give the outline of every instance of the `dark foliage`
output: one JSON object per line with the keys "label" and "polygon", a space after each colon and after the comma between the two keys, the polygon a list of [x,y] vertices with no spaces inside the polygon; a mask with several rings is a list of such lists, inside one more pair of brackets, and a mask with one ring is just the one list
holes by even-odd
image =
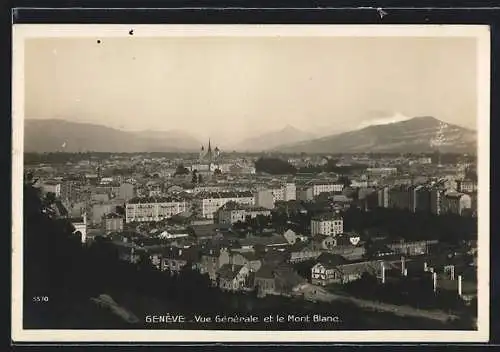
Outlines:
{"label": "dark foliage", "polygon": [[274,175],[278,175],[295,174],[297,171],[297,169],[286,161],[282,159],[278,158],[264,157],[260,157],[255,163],[256,172],[266,173]]}

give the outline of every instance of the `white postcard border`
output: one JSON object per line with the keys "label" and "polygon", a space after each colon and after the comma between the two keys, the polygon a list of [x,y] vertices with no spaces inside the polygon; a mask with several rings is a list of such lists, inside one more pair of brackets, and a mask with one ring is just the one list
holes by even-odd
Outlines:
{"label": "white postcard border", "polygon": [[[490,32],[488,26],[470,25],[132,25],[80,25],[20,24],[13,26],[13,70],[12,85],[13,89],[12,130],[12,247],[12,340],[16,342],[238,342],[355,342],[486,342],[489,338],[489,234],[490,106]],[[379,331],[222,331],[198,330],[24,330],[22,326],[23,309],[22,304],[23,278],[23,231],[22,210],[24,123],[24,41],[29,38],[65,37],[70,38],[80,37],[101,38],[120,37],[132,39],[138,37],[163,37],[168,36],[223,36],[227,37],[286,36],[306,37],[311,36],[363,37],[473,37],[477,39],[478,135],[478,244],[479,251],[478,262],[478,331],[444,331],[440,330],[410,331],[387,330]],[[132,37],[129,33],[130,29],[134,30]]]}

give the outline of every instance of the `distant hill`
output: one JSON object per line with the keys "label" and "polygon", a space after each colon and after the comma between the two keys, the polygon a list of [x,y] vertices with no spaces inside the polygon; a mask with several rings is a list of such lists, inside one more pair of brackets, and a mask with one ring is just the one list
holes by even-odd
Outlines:
{"label": "distant hill", "polygon": [[26,119],[25,124],[25,152],[53,152],[57,151],[76,152],[92,151],[97,152],[188,152],[199,150],[200,142],[188,134],[178,131],[146,131],[134,132],[124,131],[95,124],[78,123],[54,119],[44,120]]}
{"label": "distant hill", "polygon": [[288,125],[286,127],[280,130],[269,132],[256,137],[253,137],[245,140],[234,147],[235,150],[243,152],[247,151],[252,152],[270,150],[284,144],[290,144],[312,139],[317,137],[311,133],[300,130],[292,126]]}
{"label": "distant hill", "polygon": [[285,152],[330,153],[385,152],[392,152],[396,153],[413,152],[418,153],[435,151],[439,143],[441,152],[476,152],[477,132],[455,125],[443,122],[433,117],[416,117],[408,120],[392,123],[370,126],[357,130],[292,144],[283,143],[275,148],[276,151]]}

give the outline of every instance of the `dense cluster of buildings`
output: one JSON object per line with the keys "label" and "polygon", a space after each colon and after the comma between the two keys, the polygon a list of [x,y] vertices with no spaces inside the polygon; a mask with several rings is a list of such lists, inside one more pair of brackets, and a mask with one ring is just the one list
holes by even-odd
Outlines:
{"label": "dense cluster of buildings", "polygon": [[[477,181],[474,176],[458,174],[453,168],[435,170],[425,157],[406,162],[405,171],[388,161],[375,162],[359,158],[354,161],[367,163],[365,169],[348,177],[331,173],[279,176],[256,173],[251,157],[223,157],[219,148],[212,149],[210,141],[207,150],[203,148],[198,157],[171,160],[140,157],[79,162],[73,165],[34,167],[37,183],[43,194],[53,194],[56,200],[65,210],[60,213],[71,220],[84,242],[98,235],[109,237],[117,247],[123,260],[135,262],[145,253],[159,269],[175,273],[187,267],[208,275],[214,284],[225,290],[257,290],[262,294],[291,294],[293,289],[308,279],[298,274],[294,266],[298,263],[312,261],[309,281],[320,286],[349,282],[369,272],[384,281],[394,270],[406,275],[406,270],[414,266],[425,268],[419,257],[424,259],[426,271],[431,267],[447,280],[442,268],[452,265],[465,281],[475,280],[467,275],[467,266],[450,259],[440,262],[429,257],[438,241],[404,241],[388,238],[374,240],[378,248],[368,250],[361,235],[345,231],[343,212],[352,207],[368,210],[376,208],[398,209],[414,213],[423,212],[439,215],[475,216],[477,204]],[[273,228],[273,217],[278,213],[286,214],[287,222]],[[310,218],[308,226],[298,229],[295,219],[304,214]],[[325,200],[329,207],[315,210],[315,205]],[[296,165],[304,161],[290,159]],[[341,162],[349,166],[350,161],[346,159]],[[125,173],[111,170],[132,170]],[[325,159],[316,160],[320,165]]]}

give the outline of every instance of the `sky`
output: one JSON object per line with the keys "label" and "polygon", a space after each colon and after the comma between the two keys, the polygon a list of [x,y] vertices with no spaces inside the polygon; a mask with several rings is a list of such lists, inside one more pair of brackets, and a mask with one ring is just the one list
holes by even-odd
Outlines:
{"label": "sky", "polygon": [[417,116],[433,116],[443,121],[475,129],[477,105],[476,68],[476,43],[474,38],[356,37],[231,37],[99,38],[83,38],[41,38],[25,40],[25,119],[63,119],[76,122],[94,123],[124,130],[183,130],[201,139],[211,138],[221,144],[229,144],[267,132],[281,129],[288,125],[320,135],[359,128],[375,123],[390,122]]}

